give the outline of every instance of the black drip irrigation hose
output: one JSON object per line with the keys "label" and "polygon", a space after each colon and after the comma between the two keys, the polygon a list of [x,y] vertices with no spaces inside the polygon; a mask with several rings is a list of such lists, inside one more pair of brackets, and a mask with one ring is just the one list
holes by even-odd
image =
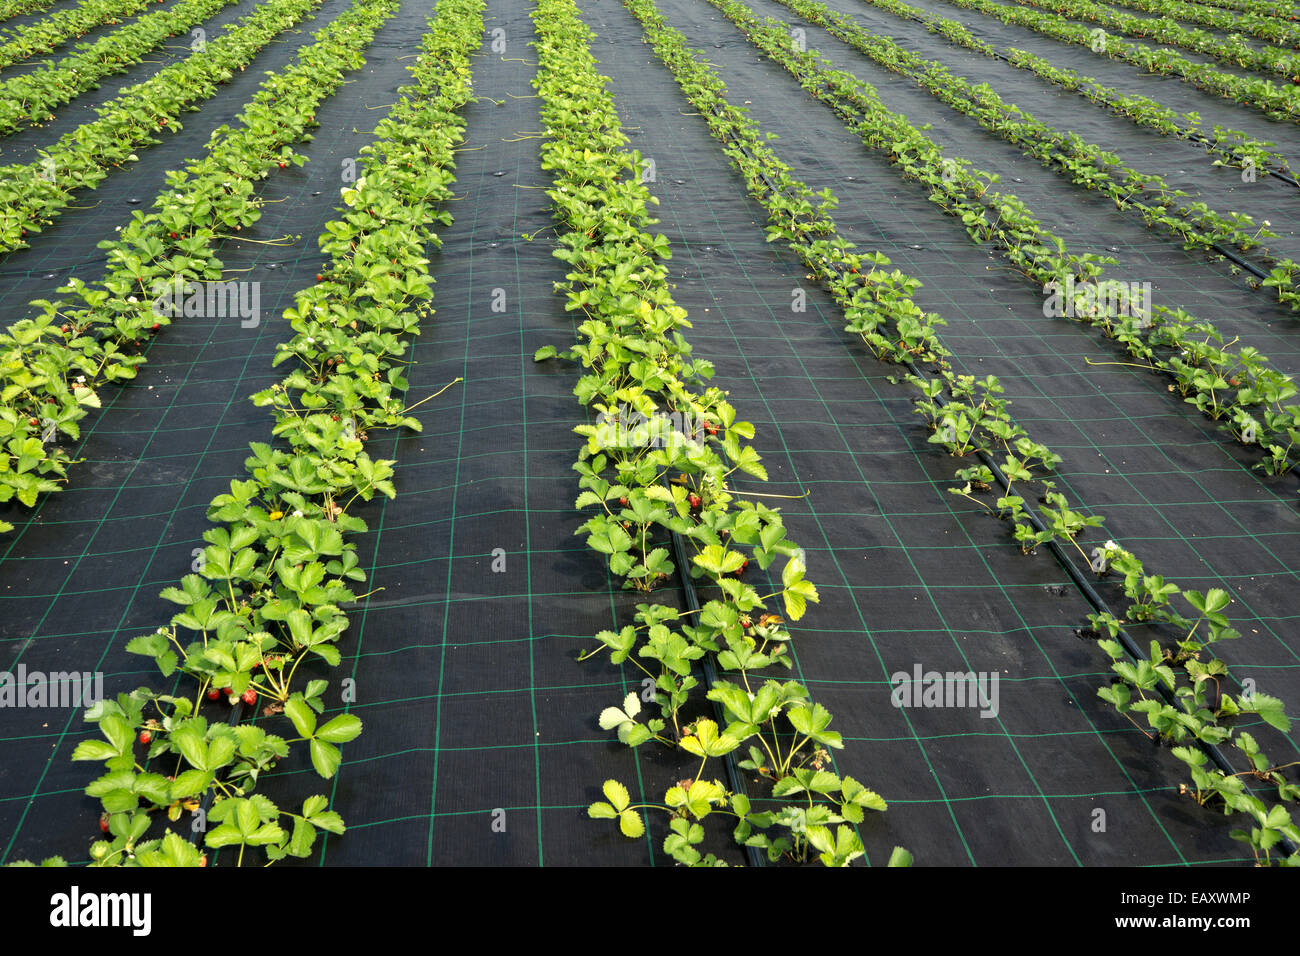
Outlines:
{"label": "black drip irrigation hose", "polygon": [[[689,570],[690,563],[681,535],[675,530],[670,532],[675,559],[688,610],[693,615],[698,615],[701,607]],[[723,761],[732,793],[746,795],[743,777],[735,763],[734,751],[724,755]],[[707,690],[713,690],[717,677],[711,654],[706,653],[701,662]],[[762,867],[766,865],[764,855],[760,853],[757,847],[746,844],[744,848],[748,867]],[[722,705],[715,700],[712,705],[720,728],[725,726],[726,718]]]}
{"label": "black drip irrigation hose", "polygon": [[[1219,149],[1234,160],[1240,161],[1250,158],[1229,147],[1221,146],[1200,132],[1174,124],[1178,137],[1204,145],[1208,148]],[[919,15],[897,13],[893,11],[884,11],[891,15],[924,25],[933,32],[943,35],[937,24]],[[1262,171],[1294,187],[1300,188],[1300,181],[1286,173],[1265,165]],[[999,51],[993,50],[987,54],[1018,69],[1023,69],[1009,57]],[[1186,78],[1181,71],[1178,76]]]}
{"label": "black drip irrigation hose", "polygon": [[[1215,243],[1212,247],[1214,250],[1246,270],[1259,279],[1264,279],[1268,278],[1269,274],[1263,271],[1253,264],[1241,258],[1227,248]],[[1146,208],[1137,203],[1133,203],[1140,208]]]}
{"label": "black drip irrigation hose", "polygon": [[[1262,271],[1259,267],[1244,259],[1228,248],[1215,241],[1209,245],[1217,253],[1250,272],[1254,276],[1261,279],[1268,278],[1269,273]],[[1151,212],[1151,208],[1140,202],[1130,199],[1124,199],[1125,203],[1145,213]]]}
{"label": "black drip irrigation hose", "polygon": [[[1050,551],[1094,610],[1117,619],[1102,597],[1061,546],[1054,536],[1047,544]],[[1197,739],[1196,743],[1226,775],[1234,776],[1237,772],[1216,745]],[[976,449],[979,458],[992,472],[995,479],[1006,493],[1010,495],[1010,483],[994,459],[982,449]],[[1149,660],[1128,633],[1120,627],[1118,638],[1125,651],[1136,661]],[[1042,532],[1048,530],[1034,509],[1026,504],[1025,512],[1035,531]],[[1178,703],[1173,694],[1162,682],[1156,686],[1166,704],[1177,707]],[[1298,850],[1295,844],[1284,836],[1279,840],[1290,856]],[[910,360],[905,366],[920,380],[930,381]],[[936,396],[940,408],[948,404],[942,394]]]}
{"label": "black drip irrigation hose", "polygon": [[[1050,551],[1083,596],[1098,613],[1114,616],[1105,601],[1054,538],[1047,542]],[[1216,745],[1197,739],[1196,743],[1225,775],[1234,776],[1237,772]],[[762,169],[745,144],[732,137],[725,137],[731,146],[741,152],[752,162],[760,177],[772,193],[789,195],[786,191],[777,187]],[[994,459],[982,449],[976,449],[979,458],[992,472],[996,480],[1006,493],[1010,493],[1010,483]],[[1122,647],[1136,661],[1148,660],[1125,630],[1121,628],[1118,635]],[[1042,532],[1048,530],[1035,510],[1026,503],[1025,512],[1035,531]],[[931,379],[909,360],[904,365],[912,375],[919,380],[927,382]],[[1171,706],[1177,706],[1177,700],[1165,685],[1160,683],[1158,689],[1162,698]],[[1289,838],[1282,836],[1279,842],[1289,855],[1296,853],[1298,848]],[[837,263],[827,263],[843,277],[847,274]],[[940,394],[936,396],[940,408],[948,404],[944,396]],[[714,106],[711,112],[721,117],[721,108]],[[688,600],[694,597],[693,588],[688,584]],[[679,543],[674,531],[674,545]]]}

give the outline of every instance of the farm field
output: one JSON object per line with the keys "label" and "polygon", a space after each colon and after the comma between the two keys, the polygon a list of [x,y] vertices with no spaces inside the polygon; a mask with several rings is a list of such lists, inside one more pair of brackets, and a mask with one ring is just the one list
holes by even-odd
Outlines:
{"label": "farm field", "polygon": [[0,864],[128,866],[878,866],[1239,867],[1300,865],[1300,233],[1300,4],[1261,0],[0,0]]}

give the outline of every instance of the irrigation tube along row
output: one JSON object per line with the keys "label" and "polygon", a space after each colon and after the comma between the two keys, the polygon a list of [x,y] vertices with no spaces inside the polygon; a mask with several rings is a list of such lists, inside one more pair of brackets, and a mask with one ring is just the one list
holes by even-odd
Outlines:
{"label": "irrigation tube along row", "polygon": [[[1026,517],[1030,526],[1046,539],[1038,542],[1049,544],[1053,554],[1097,611],[1096,617],[1117,621],[1104,602],[1060,546],[1055,533],[1048,533],[1042,520],[1033,509],[1026,508]],[[725,124],[710,124],[716,136],[725,140],[732,155],[739,154],[751,160],[751,165],[741,164],[746,176],[750,178],[752,190],[756,188],[755,180],[761,181],[771,193],[783,193],[766,173],[762,163],[753,162],[753,152],[737,138],[728,134]],[[867,282],[867,277],[859,275],[849,276],[849,272],[857,273],[857,260],[851,257],[847,260],[855,264],[851,270],[844,263],[823,258],[810,260],[804,252],[805,261],[826,276],[834,276],[841,285],[835,292],[842,303],[853,296],[842,291],[846,286]],[[650,5],[639,0],[625,0],[626,4],[645,26],[649,26],[649,20],[654,19],[656,27],[662,28],[664,33],[672,33],[671,28],[664,28],[661,20]],[[937,389],[925,388],[926,378],[909,358],[896,356],[891,359],[912,369],[914,384],[922,385],[926,394],[933,396],[941,407],[948,404]],[[1203,739],[1198,734],[1195,739],[1219,766],[1226,779],[1236,779],[1229,764],[1212,741]],[[714,81],[715,94],[711,101],[696,100],[686,86],[684,77],[677,76],[689,98],[699,107],[705,102],[713,102],[708,111],[717,118],[724,115],[716,101],[721,99],[720,84]],[[1010,483],[1001,469],[983,447],[976,445],[976,449],[990,468],[992,475],[1010,493]],[[1114,632],[1120,639],[1122,648],[1140,661],[1146,660],[1123,628],[1117,626]],[[1174,699],[1162,683],[1159,688],[1168,706],[1172,706]],[[1294,843],[1284,834],[1279,841],[1289,852],[1294,852]],[[663,50],[656,46],[656,50],[675,73],[680,60],[669,63]],[[826,251],[834,256],[844,255],[839,246],[830,246]],[[834,234],[833,224],[829,224],[817,234]],[[676,36],[677,49],[682,47],[681,38]],[[806,193],[808,188],[800,184]]]}
{"label": "irrigation tube along row", "polygon": [[[670,532],[674,559],[677,565],[677,574],[682,587],[687,613],[697,616],[702,610],[694,582],[686,569],[690,567],[690,561],[685,544],[679,532],[675,529]],[[737,794],[747,795],[744,781],[732,751],[723,757],[730,790]],[[706,654],[701,662],[706,688],[711,691],[717,683],[713,654]],[[766,866],[766,858],[756,846],[746,844],[744,848],[747,864],[752,867]],[[713,700],[713,711],[720,726],[725,724],[725,713],[721,702]]]}

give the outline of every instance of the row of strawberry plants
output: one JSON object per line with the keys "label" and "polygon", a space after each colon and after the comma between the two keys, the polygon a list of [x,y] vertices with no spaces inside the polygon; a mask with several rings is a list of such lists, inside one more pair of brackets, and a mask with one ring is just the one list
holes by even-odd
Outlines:
{"label": "row of strawberry plants", "polygon": [[1285,404],[1298,393],[1294,380],[1277,370],[1252,346],[1233,350],[1213,324],[1195,318],[1182,309],[1154,306],[1149,314],[1112,315],[1102,308],[1108,298],[1104,266],[1117,264],[1112,257],[1070,253],[1063,240],[1046,230],[1019,198],[989,188],[997,177],[969,167],[968,161],[944,157],[940,148],[903,117],[890,111],[872,87],[851,74],[835,70],[817,52],[791,50],[787,32],[779,21],[760,22],[747,7],[732,0],[709,0],[756,45],[798,78],[805,90],[831,108],[870,148],[884,152],[904,177],[929,187],[931,200],[962,222],[973,242],[995,242],[1018,270],[1070,308],[1056,309],[1058,315],[1074,317],[1102,329],[1141,361],[1171,377],[1178,392],[1211,419],[1228,421],[1234,438],[1246,445],[1259,445],[1266,453],[1261,465],[1270,474],[1280,474],[1293,468],[1292,449],[1300,440],[1300,405]]}
{"label": "row of strawberry plants", "polygon": [[[333,778],[342,762],[339,746],[359,736],[362,721],[347,712],[320,724],[328,681],[316,678],[298,690],[293,682],[316,656],[332,667],[342,661],[337,643],[348,624],[341,604],[355,600],[352,583],[365,581],[354,546],[343,534],[364,532],[366,523],[349,512],[355,501],[394,495],[392,461],[372,460],[364,449],[371,433],[394,427],[420,428],[405,405],[405,353],[433,294],[426,250],[439,242],[432,224],[451,220],[438,206],[451,196],[455,149],[465,129],[458,111],[473,99],[470,60],[482,42],[483,0],[439,0],[408,84],[364,151],[363,174],[342,196],[348,208],[319,237],[323,252],[331,258],[324,281],[299,291],[286,314],[295,335],[278,350],[276,362],[298,361],[282,382],[252,397],[255,404],[270,408],[287,451],[254,443],[246,480],[232,480],[230,493],[213,498],[208,517],[222,525],[205,533],[204,569],[161,594],[182,607],[169,626],[130,641],[128,651],[156,659],[164,678],[178,672],[193,680],[193,692],[162,694],[142,688],[96,707],[89,715],[106,737],[79,744],[73,759],[105,761],[107,772],[86,789],[104,803],[108,838],[91,846],[95,865],[204,865],[207,858],[173,832],[150,836],[152,814],[177,820],[210,790],[215,793],[203,842],[206,849],[238,848],[240,865],[248,848],[260,847],[269,861],[309,855],[320,830],[342,834],[345,824],[323,796],[309,796],[297,814],[252,789],[298,743],[307,743],[312,765],[321,778]],[[263,701],[265,717],[283,716],[284,736],[249,723],[235,725],[200,715],[205,699],[219,702],[224,696],[251,706]],[[363,29],[376,29],[391,11],[371,7]],[[145,765],[165,764],[173,773],[154,772]]]}
{"label": "row of strawberry plants", "polygon": [[[94,287],[75,277],[57,291],[73,298],[33,301],[42,313],[13,324],[0,339],[0,437],[0,501],[15,499],[30,508],[40,493],[59,491],[71,459],[57,443],[58,435],[79,438],[79,421],[100,402],[96,390],[105,383],[133,378],[146,357],[138,351],[142,341],[168,323],[184,304],[164,291],[189,282],[221,280],[223,267],[215,253],[217,245],[261,217],[254,183],[275,169],[306,161],[290,147],[309,138],[317,105],[340,88],[347,72],[365,64],[363,52],[382,23],[394,14],[401,0],[354,0],[352,7],[313,35],[316,42],[299,50],[295,64],[265,80],[240,115],[240,128],[219,127],[210,137],[204,158],[166,176],[168,188],[156,199],[151,213],[136,213],[116,238],[99,243],[107,252],[109,273]],[[0,522],[0,533],[13,527]]]}
{"label": "row of strawberry plants", "polygon": [[1256,47],[1240,36],[1223,36],[1202,30],[1185,28],[1166,18],[1152,19],[1120,12],[1092,0],[1022,0],[1023,5],[1048,9],[1075,19],[1096,24],[1126,35],[1144,38],[1204,55],[1224,65],[1280,75],[1290,78],[1300,72],[1300,59],[1294,52],[1268,47]]}
{"label": "row of strawberry plants", "polygon": [[1184,192],[1172,189],[1159,175],[1134,169],[1116,154],[1104,150],[1073,132],[1064,132],[1038,120],[1029,111],[1007,103],[986,84],[975,85],[940,64],[910,52],[888,38],[863,29],[849,17],[839,14],[816,0],[779,0],[783,5],[893,72],[903,75],[946,104],[1080,186],[1106,194],[1120,209],[1137,208],[1149,228],[1160,229],[1182,242],[1185,249],[1213,250],[1222,243],[1247,251],[1257,246],[1260,239],[1277,236],[1266,227],[1258,227],[1250,217],[1233,211],[1223,216],[1203,202],[1185,204],[1179,201]]}
{"label": "row of strawberry plants", "polygon": [[[1246,688],[1235,698],[1222,687],[1230,678],[1227,663],[1215,655],[1212,645],[1241,637],[1222,612],[1232,602],[1227,591],[1213,587],[1204,592],[1183,588],[1148,570],[1137,556],[1110,540],[1092,549],[1091,560],[1078,539],[1087,527],[1104,528],[1104,517],[1074,510],[1052,482],[1039,478],[1035,487],[1023,455],[1025,438],[1015,437],[1015,455],[1007,438],[1017,432],[997,402],[991,411],[986,399],[975,405],[970,381],[924,381],[909,376],[926,394],[918,407],[928,418],[936,441],[958,457],[978,450],[983,462],[955,472],[962,485],[948,491],[977,503],[1000,518],[1011,520],[1023,551],[1044,545],[1070,544],[1098,577],[1117,572],[1125,603],[1122,617],[1115,616],[1101,599],[1088,617],[1088,633],[1108,657],[1114,678],[1096,693],[1152,741],[1167,744],[1189,768],[1193,785],[1180,784],[1180,793],[1192,796],[1202,806],[1216,805],[1227,816],[1240,813],[1256,824],[1250,830],[1234,829],[1230,836],[1251,846],[1257,863],[1271,864],[1270,849],[1285,838],[1293,845],[1281,862],[1300,866],[1300,833],[1285,803],[1300,801],[1300,785],[1291,782],[1282,771],[1296,765],[1275,763],[1236,718],[1251,714],[1286,734],[1292,725],[1279,698]],[[1247,769],[1237,772],[1216,748],[1231,742]],[[1022,524],[1026,499],[1041,501],[1037,522]],[[1002,490],[992,506],[975,496],[999,486]],[[1252,778],[1259,788],[1275,787],[1277,802],[1271,802],[1266,789],[1251,792],[1244,779]],[[981,386],[986,395],[1001,388],[991,376]],[[1129,633],[1140,628],[1148,643],[1145,650]],[[1179,598],[1192,615],[1175,608]],[[941,401],[945,386],[954,401]],[[1145,717],[1145,729],[1133,715]]]}
{"label": "row of strawberry plants", "polygon": [[46,63],[30,72],[0,83],[0,135],[10,134],[26,125],[39,125],[54,119],[53,111],[83,93],[95,89],[103,78],[124,72],[142,61],[147,54],[166,40],[185,32],[237,0],[182,0],[166,10],[146,15],[92,43],[80,45],[75,52],[54,63]]}
{"label": "row of strawberry plants", "polygon": [[52,223],[72,202],[76,192],[95,188],[113,169],[136,160],[135,151],[157,143],[161,130],[180,131],[180,113],[197,110],[197,104],[212,96],[239,71],[243,70],[273,39],[314,13],[324,0],[272,0],[259,6],[221,37],[179,62],[167,67],[144,82],[130,87],[96,110],[98,117],[65,134],[54,144],[41,151],[40,160],[0,167],[0,241],[0,255],[30,245],[26,237]]}
{"label": "row of strawberry plants", "polygon": [[[990,0],[943,0],[954,6],[988,15],[1005,23],[1030,29],[1064,43],[1083,46],[1097,55],[1130,63],[1152,73],[1173,76],[1196,87],[1237,103],[1260,109],[1273,119],[1300,123],[1300,90],[1291,85],[1279,85],[1267,80],[1227,73],[1211,65],[1190,60],[1173,50],[1120,39],[1050,12],[1006,5]],[[1293,81],[1300,80],[1300,67],[1291,76]]]}
{"label": "row of strawberry plants", "polygon": [[1300,8],[1288,0],[1194,0],[1199,5],[1222,9],[1245,11],[1260,16],[1277,17],[1293,21],[1300,19]]}
{"label": "row of strawberry plants", "polygon": [[[578,531],[626,585],[648,594],[677,570],[699,580],[710,597],[697,612],[648,601],[637,606],[634,623],[596,635],[613,664],[631,662],[653,680],[661,716],[642,719],[638,693],[601,712],[598,724],[631,748],[653,740],[701,760],[692,778],[668,788],[661,804],[633,805],[623,784],[608,779],[589,816],[617,820],[629,839],[645,834],[641,810],[665,811],[670,822],[664,852],[687,865],[715,865],[717,857],[699,852],[707,822],[731,816],[737,843],[766,851],[768,858],[806,861],[813,852],[827,866],[845,866],[865,853],[855,829],[868,809],[885,810],[885,801],[851,777],[833,773],[829,751],[844,746],[828,712],[799,683],[762,677],[763,669],[790,664],[788,621],[797,621],[818,595],[777,511],[752,502],[730,483],[737,472],[765,480],[767,474],[749,441],[755,434],[717,387],[700,388],[713,369],[692,355],[681,330],[691,326],[668,292],[668,240],[652,233],[647,207],[655,200],[641,180],[641,156],[627,150],[615,107],[589,48],[590,34],[572,0],[539,0],[534,13],[539,71],[533,82],[542,100],[542,167],[551,171],[554,186],[546,191],[564,228],[555,254],[572,268],[557,290],[567,294],[569,308],[584,310],[579,344],[563,354],[589,369],[574,389],[582,403],[605,416],[602,424],[577,428],[587,440],[576,464],[582,490],[575,506],[600,508]],[[750,756],[739,764],[772,783],[772,798],[794,803],[758,812],[748,796],[706,776],[710,760],[726,758],[746,745]],[[708,717],[681,720],[699,684],[693,672],[705,654],[715,654],[718,668],[736,680],[715,680],[704,696],[722,706],[730,721],[724,728]],[[764,570],[786,554],[780,587],[766,595],[742,579],[751,559]],[[691,567],[677,569],[664,540],[676,534]],[[765,610],[779,598],[785,619]],[[899,865],[911,859],[899,848],[890,861]],[[549,346],[537,352],[539,361],[556,353]]]}
{"label": "row of strawberry plants", "polygon": [[974,35],[967,27],[958,21],[928,12],[899,0],[862,0],[867,4],[902,18],[925,25],[929,30],[964,48],[1032,72],[1044,80],[1070,92],[1076,93],[1137,125],[1194,142],[1228,162],[1243,168],[1248,164],[1261,171],[1271,168],[1287,171],[1287,163],[1283,155],[1266,148],[1270,145],[1237,131],[1215,125],[1212,138],[1203,132],[1199,115],[1194,113],[1178,113],[1154,99],[1138,94],[1126,94],[1070,69],[1056,67],[1046,59],[1015,47],[1001,50]]}
{"label": "row of strawberry plants", "polygon": [[1269,14],[1261,15],[1242,10],[1230,12],[1196,3],[1181,2],[1181,0],[1107,0],[1112,4],[1158,15],[1169,20],[1181,20],[1225,31],[1231,34],[1242,33],[1292,48],[1300,47],[1300,29]]}
{"label": "row of strawberry plants", "polygon": [[3,0],[0,4],[0,22],[31,13],[41,12],[54,4],[58,0]]}
{"label": "row of strawberry plants", "polygon": [[34,55],[48,53],[72,38],[79,38],[91,29],[105,24],[115,25],[146,8],[150,0],[81,0],[74,7],[56,12],[8,34],[0,45],[0,68],[6,67]]}
{"label": "row of strawberry plants", "polygon": [[[827,288],[850,320],[846,330],[859,334],[876,357],[908,368],[907,380],[924,393],[917,407],[935,432],[929,439],[959,458],[979,451],[987,463],[957,471],[965,486],[951,490],[974,501],[972,491],[993,487],[995,464],[1004,488],[994,510],[1014,528],[1014,537],[1026,553],[1053,542],[1072,546],[1095,573],[1123,573],[1128,621],[1160,621],[1178,628],[1177,645],[1153,665],[1172,677],[1171,664],[1182,664],[1188,680],[1175,693],[1180,709],[1146,698],[1120,710],[1146,713],[1151,728],[1175,741],[1191,736],[1210,744],[1222,743],[1235,733],[1219,719],[1251,713],[1284,730],[1290,727],[1279,700],[1266,695],[1219,696],[1213,711],[1205,699],[1205,681],[1227,678],[1226,664],[1216,659],[1201,660],[1210,644],[1240,636],[1220,613],[1227,603],[1226,592],[1184,590],[1147,572],[1138,557],[1108,541],[1087,557],[1079,538],[1089,528],[1102,528],[1103,518],[1078,512],[1043,474],[1052,471],[1061,458],[1036,442],[1009,416],[996,376],[978,380],[953,373],[936,331],[943,318],[921,311],[910,295],[921,283],[894,268],[882,253],[862,254],[840,237],[829,213],[836,201],[829,189],[817,194],[795,177],[762,137],[756,122],[726,101],[726,89],[698,51],[691,51],[681,33],[667,27],[650,0],[623,0],[641,22],[656,51],[745,178],[750,191],[769,211],[769,240],[783,239]],[[1225,812],[1242,811],[1263,824],[1245,838],[1257,847],[1292,827],[1287,811],[1247,794],[1241,781],[1218,770],[1217,778],[1236,794]],[[1299,793],[1263,755],[1252,737],[1243,730],[1234,743],[1289,801]],[[1149,692],[1145,667],[1119,660],[1113,640],[1102,642],[1120,679],[1139,674]],[[1099,611],[1089,622],[1118,636],[1119,620]],[[1178,754],[1204,774],[1205,752],[1182,747]],[[1199,616],[1193,621],[1172,611],[1172,601],[1179,594]],[[1043,502],[1037,525],[1030,520],[1026,500]],[[938,377],[926,378],[916,369],[916,362],[928,362]],[[1098,695],[1109,701],[1120,692],[1107,686]]]}

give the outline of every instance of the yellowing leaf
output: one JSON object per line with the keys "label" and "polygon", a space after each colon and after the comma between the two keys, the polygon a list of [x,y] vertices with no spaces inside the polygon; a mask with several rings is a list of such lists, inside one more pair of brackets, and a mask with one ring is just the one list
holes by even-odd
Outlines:
{"label": "yellowing leaf", "polygon": [[603,793],[610,802],[615,810],[621,813],[631,803],[627,788],[616,780],[610,779],[603,784]]}
{"label": "yellowing leaf", "polygon": [[621,832],[626,836],[633,839],[638,838],[644,834],[645,830],[644,825],[639,815],[633,811],[627,810],[620,814],[619,819]]}

